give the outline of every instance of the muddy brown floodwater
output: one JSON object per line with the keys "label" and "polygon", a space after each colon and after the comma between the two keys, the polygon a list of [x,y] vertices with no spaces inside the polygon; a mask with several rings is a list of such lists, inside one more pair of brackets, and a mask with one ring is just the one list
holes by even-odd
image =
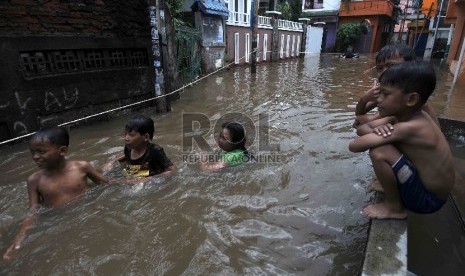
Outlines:
{"label": "muddy brown floodwater", "polygon": [[[101,167],[111,155],[121,152],[123,147],[122,132],[126,120],[134,114],[143,113],[154,118],[156,126],[155,142],[163,146],[167,154],[179,169],[174,177],[136,186],[104,185],[91,189],[80,199],[61,208],[42,210],[40,219],[29,231],[23,245],[10,263],[0,262],[0,275],[57,275],[70,274],[93,275],[354,275],[360,272],[367,236],[368,220],[360,215],[360,211],[374,196],[365,190],[373,175],[367,154],[349,153],[348,144],[355,136],[352,126],[355,104],[359,95],[371,86],[375,73],[370,69],[374,64],[373,57],[364,56],[356,60],[345,60],[329,54],[316,57],[272,63],[259,64],[256,75],[252,75],[248,67],[233,68],[208,77],[183,92],[180,100],[172,103],[172,113],[157,116],[148,108],[132,111],[106,121],[71,129],[70,159],[89,160],[95,167]],[[192,137],[186,119],[207,118],[212,124],[193,123],[199,132],[209,132],[205,139],[214,147],[213,127],[217,120],[231,113],[239,113],[242,119],[253,121],[247,128],[253,154],[268,158],[215,173],[203,173],[191,158],[200,151],[194,146],[194,152],[186,152],[182,145]],[[27,213],[26,177],[37,169],[32,161],[26,143],[0,148],[0,194],[0,248],[3,253],[14,237]],[[441,83],[432,101],[439,113],[447,117],[454,92],[447,86],[452,77],[440,72]],[[259,140],[276,146],[272,152],[259,147]]]}

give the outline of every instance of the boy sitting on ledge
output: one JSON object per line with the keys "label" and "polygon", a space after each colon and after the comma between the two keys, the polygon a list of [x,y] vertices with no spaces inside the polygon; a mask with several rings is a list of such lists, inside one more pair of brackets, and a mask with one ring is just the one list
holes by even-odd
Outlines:
{"label": "boy sitting on ledge", "polygon": [[359,136],[349,144],[349,149],[353,152],[361,152],[369,150],[374,169],[380,185],[376,189],[385,193],[385,198],[383,202],[365,207],[361,213],[367,217],[379,219],[406,219],[408,210],[418,213],[433,213],[440,209],[444,204],[455,182],[455,174],[452,161],[452,155],[447,141],[437,124],[422,108],[435,88],[436,84],[436,79],[434,70],[430,64],[423,62],[407,62],[389,67],[380,77],[380,94],[377,99],[379,113],[382,118],[370,122],[356,129]]}

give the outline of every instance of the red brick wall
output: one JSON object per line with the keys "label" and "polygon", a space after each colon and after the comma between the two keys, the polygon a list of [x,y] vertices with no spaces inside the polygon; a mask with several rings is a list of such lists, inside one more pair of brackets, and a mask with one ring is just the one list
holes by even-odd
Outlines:
{"label": "red brick wall", "polygon": [[66,122],[153,96],[153,73],[151,57],[151,38],[149,13],[146,0],[0,0],[0,74],[5,81],[0,81],[0,141],[29,133],[41,127]]}
{"label": "red brick wall", "polygon": [[147,4],[147,1],[143,0],[120,1],[114,0],[69,0],[65,1],[59,0],[2,0],[0,3],[0,36],[55,35],[76,35],[105,37],[124,36],[131,37],[145,35],[149,32]]}

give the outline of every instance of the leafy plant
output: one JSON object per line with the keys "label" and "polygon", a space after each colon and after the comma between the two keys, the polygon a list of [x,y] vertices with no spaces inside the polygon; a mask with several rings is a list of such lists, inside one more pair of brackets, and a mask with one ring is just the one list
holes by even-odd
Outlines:
{"label": "leafy plant", "polygon": [[277,3],[277,5],[276,9],[280,12],[282,13],[282,18],[286,20],[298,21],[298,19],[301,15],[302,9],[302,5],[301,0],[286,0],[282,1],[279,1],[282,3]]}
{"label": "leafy plant", "polygon": [[183,2],[183,0],[165,0],[165,5],[168,9],[169,8],[173,18],[180,18],[181,10]]}
{"label": "leafy plant", "polygon": [[295,21],[299,21],[297,20],[301,17],[302,9],[302,4],[301,0],[288,0],[291,10],[291,16],[290,20]]}
{"label": "leafy plant", "polygon": [[279,2],[277,5],[277,9],[280,13],[281,11],[282,18],[285,20],[290,20],[291,18],[291,8],[288,2],[286,0],[285,2],[281,4]]}
{"label": "leafy plant", "polygon": [[366,27],[358,23],[347,23],[339,26],[339,27],[336,34],[336,40],[337,48],[339,51],[344,50],[350,45],[356,44],[360,39],[362,35],[362,33],[366,32]]}

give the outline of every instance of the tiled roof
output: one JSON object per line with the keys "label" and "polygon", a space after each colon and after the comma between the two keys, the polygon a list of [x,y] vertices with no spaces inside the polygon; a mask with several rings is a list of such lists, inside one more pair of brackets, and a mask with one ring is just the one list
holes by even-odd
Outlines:
{"label": "tiled roof", "polygon": [[229,15],[229,11],[227,7],[225,2],[222,0],[196,0],[192,6],[191,9],[195,10],[199,9],[206,14],[220,15],[221,16],[228,17]]}

